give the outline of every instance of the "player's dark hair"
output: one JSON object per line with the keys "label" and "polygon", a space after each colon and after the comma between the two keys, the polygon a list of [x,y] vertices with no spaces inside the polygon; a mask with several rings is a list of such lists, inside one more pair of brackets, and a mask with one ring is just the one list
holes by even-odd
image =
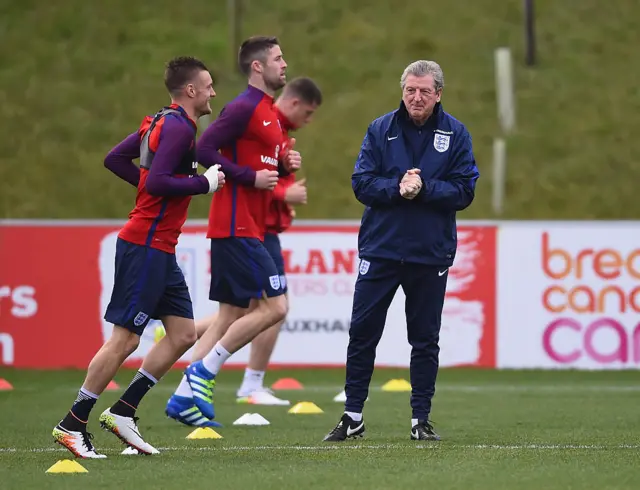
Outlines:
{"label": "player's dark hair", "polygon": [[238,55],[238,65],[240,70],[245,76],[249,76],[252,62],[257,60],[266,63],[268,53],[271,48],[280,44],[276,36],[253,36],[243,42],[240,47]]}
{"label": "player's dark hair", "polygon": [[322,104],[322,92],[318,86],[311,78],[305,77],[298,77],[287,83],[283,90],[283,97],[296,97],[308,104],[315,104],[319,106]]}
{"label": "player's dark hair", "polygon": [[192,80],[199,72],[208,70],[204,63],[196,58],[183,56],[177,57],[169,61],[166,65],[164,80],[167,90],[172,94],[177,92]]}

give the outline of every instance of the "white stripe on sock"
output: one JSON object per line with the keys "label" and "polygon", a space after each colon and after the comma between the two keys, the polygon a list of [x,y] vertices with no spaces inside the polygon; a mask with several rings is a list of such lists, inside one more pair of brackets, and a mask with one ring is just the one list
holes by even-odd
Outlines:
{"label": "white stripe on sock", "polygon": [[99,395],[93,393],[88,390],[83,386],[79,391],[79,393],[81,393],[85,395],[90,398],[97,399],[99,398]]}
{"label": "white stripe on sock", "polygon": [[158,380],[152,375],[145,370],[141,368],[140,368],[138,372],[139,373],[143,375],[156,384],[158,383]]}

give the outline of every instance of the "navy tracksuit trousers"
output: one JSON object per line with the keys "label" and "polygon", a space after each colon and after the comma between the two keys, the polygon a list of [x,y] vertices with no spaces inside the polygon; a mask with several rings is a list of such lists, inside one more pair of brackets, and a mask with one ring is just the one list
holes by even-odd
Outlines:
{"label": "navy tracksuit trousers", "polygon": [[346,398],[345,411],[362,413],[374,367],[377,346],[382,336],[388,309],[400,285],[406,296],[405,309],[409,342],[412,347],[410,365],[412,418],[427,420],[431,410],[431,401],[434,395],[439,362],[439,336],[448,272],[447,267],[437,267],[391,260],[373,259],[369,261],[361,261],[360,271],[356,282],[349,335],[346,369]]}

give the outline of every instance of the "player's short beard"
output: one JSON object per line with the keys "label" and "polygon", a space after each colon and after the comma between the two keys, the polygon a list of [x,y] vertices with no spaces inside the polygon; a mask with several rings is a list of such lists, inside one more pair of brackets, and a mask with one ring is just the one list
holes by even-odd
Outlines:
{"label": "player's short beard", "polygon": [[275,92],[276,91],[284,87],[285,83],[285,82],[281,81],[279,75],[272,80],[270,80],[266,78],[264,80],[266,87]]}

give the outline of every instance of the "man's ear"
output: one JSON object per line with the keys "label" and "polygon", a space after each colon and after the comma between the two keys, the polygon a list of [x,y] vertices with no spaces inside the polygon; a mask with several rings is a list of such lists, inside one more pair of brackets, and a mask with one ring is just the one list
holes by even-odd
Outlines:
{"label": "man's ear", "polygon": [[254,70],[258,73],[263,73],[264,68],[262,64],[259,60],[254,60],[251,64],[252,69]]}

